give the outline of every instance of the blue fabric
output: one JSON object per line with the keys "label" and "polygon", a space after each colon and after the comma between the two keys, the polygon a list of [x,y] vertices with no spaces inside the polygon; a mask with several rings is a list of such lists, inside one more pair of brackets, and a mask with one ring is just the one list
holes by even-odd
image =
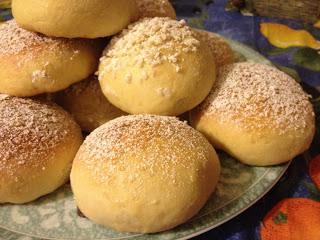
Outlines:
{"label": "blue fabric", "polygon": [[[299,74],[301,79],[312,86],[320,87],[320,72],[314,72],[298,66],[292,63],[292,55],[297,49],[293,48],[282,54],[274,56],[269,56],[267,51],[273,48],[264,37],[260,34],[260,22],[276,22],[285,24],[293,28],[299,29],[306,28],[314,35],[320,39],[320,29],[314,28],[310,25],[289,20],[255,16],[254,17],[241,15],[239,12],[230,12],[225,10],[227,0],[216,0],[211,4],[204,4],[211,1],[189,0],[175,0],[173,3],[177,10],[178,16],[181,18],[188,18],[186,19],[201,17],[201,13],[206,12],[209,16],[203,23],[202,27],[210,31],[216,32],[224,36],[248,45],[261,53],[275,63],[296,69]],[[200,14],[198,9],[202,10]]]}

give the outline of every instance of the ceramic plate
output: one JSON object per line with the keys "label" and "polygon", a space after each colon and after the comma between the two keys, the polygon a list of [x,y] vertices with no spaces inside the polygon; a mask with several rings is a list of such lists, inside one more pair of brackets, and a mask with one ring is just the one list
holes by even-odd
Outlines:
{"label": "ceramic plate", "polygon": [[[32,240],[36,238],[46,239],[81,240],[127,239],[183,239],[192,237],[198,235],[222,224],[239,214],[249,207],[266,194],[276,183],[286,170],[289,164],[271,167],[251,167],[243,165],[223,153],[219,154],[222,164],[222,173],[220,181],[214,194],[200,213],[188,222],[170,231],[157,234],[147,235],[124,233],[117,232],[111,229],[97,225],[78,215],[76,206],[69,185],[66,185],[54,193],[29,204],[25,205],[0,205],[0,227],[4,228],[0,232],[0,240]],[[270,64],[270,62],[253,50],[239,43],[228,40],[234,51],[236,52],[238,61],[246,60]]]}

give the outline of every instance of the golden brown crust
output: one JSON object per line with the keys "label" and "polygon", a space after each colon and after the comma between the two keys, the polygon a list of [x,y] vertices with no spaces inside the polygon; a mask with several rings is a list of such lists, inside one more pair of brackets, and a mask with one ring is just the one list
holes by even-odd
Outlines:
{"label": "golden brown crust", "polygon": [[127,114],[125,113],[111,104],[103,94],[98,80],[96,76],[90,76],[89,78],[78,83],[73,85],[64,91],[58,93],[55,97],[55,101],[72,115],[81,127],[83,131],[90,132],[97,128],[103,124],[117,117],[123,116]]}
{"label": "golden brown crust", "polygon": [[[57,51],[64,51],[64,49],[69,48],[73,49],[75,46],[89,43],[94,44],[94,42],[89,40],[81,39],[69,39],[50,37],[37,33],[26,30],[20,27],[14,19],[6,22],[0,26],[0,56],[7,57],[5,56],[20,55],[24,55],[28,53],[36,57],[38,51],[44,50]],[[32,56],[29,57],[32,58]]]}
{"label": "golden brown crust", "polygon": [[199,33],[199,35],[203,41],[207,43],[211,51],[214,56],[217,68],[219,68],[225,65],[231,64],[234,63],[235,59],[234,54],[231,48],[227,42],[219,35],[215,33],[197,29],[194,30]]}
{"label": "golden brown crust", "polygon": [[5,95],[0,95],[0,199],[0,203],[14,203],[19,204],[32,201],[55,190],[68,180],[71,168],[72,161],[82,142],[81,130],[69,114],[65,112],[62,108],[53,103],[13,97]]}
{"label": "golden brown crust", "polygon": [[190,119],[193,126],[207,137],[215,147],[224,150],[242,162],[251,165],[265,166],[278,164],[289,161],[309,148],[315,132],[315,115],[308,96],[297,82],[286,74],[271,66],[247,62],[225,65],[220,71],[216,84],[204,102],[191,112]]}
{"label": "golden brown crust", "polygon": [[72,84],[81,80],[89,76],[96,70],[99,56],[101,52],[101,44],[100,40],[92,40],[78,39],[72,40],[48,37],[37,33],[30,32],[19,27],[14,19],[5,23],[0,26],[0,63],[3,67],[0,71],[0,91],[14,96],[24,97],[27,96],[32,96],[43,93],[54,92],[64,89]]}
{"label": "golden brown crust", "polygon": [[203,116],[219,116],[219,121],[230,121],[237,125],[251,131],[255,131],[261,129],[267,129],[276,131],[280,134],[286,134],[287,130],[303,131],[310,126],[311,121],[314,117],[313,109],[308,96],[297,82],[288,75],[275,68],[266,65],[247,62],[228,65],[220,69],[218,78],[215,86],[208,97],[198,108]]}
{"label": "golden brown crust", "polygon": [[145,115],[132,115],[115,119],[102,126],[89,135],[76,156],[71,173],[71,183],[77,204],[83,213],[92,220],[120,231],[149,233],[162,231],[170,229],[186,221],[196,214],[203,206],[215,188],[220,174],[220,164],[217,156],[213,148],[203,136],[185,123],[173,117]]}
{"label": "golden brown crust", "polygon": [[[12,13],[17,22],[25,29],[36,32],[42,33],[48,36],[52,36],[70,38],[89,38],[94,39],[113,35],[120,31],[128,25],[132,18],[136,13],[137,9],[135,1],[131,0],[89,0],[91,1],[83,0],[16,0],[12,2]],[[61,6],[63,6],[63,11],[61,10]]]}
{"label": "golden brown crust", "polygon": [[42,171],[46,168],[51,155],[58,148],[62,146],[74,137],[74,133],[79,131],[79,127],[70,116],[62,109],[53,103],[36,101],[28,99],[24,99],[12,97],[7,97],[0,100],[0,167],[1,177],[13,178],[18,177],[15,173],[24,169],[33,169],[33,171]]}
{"label": "golden brown crust", "polygon": [[[181,164],[187,167],[188,162],[193,162],[193,156],[183,159],[178,159],[181,154],[180,149],[187,148],[192,148],[197,152],[198,156],[196,157],[197,161],[207,161],[206,149],[202,146],[208,144],[203,136],[185,123],[178,120],[177,118],[173,117],[146,115],[131,115],[115,119],[97,129],[87,139],[81,148],[76,161],[84,161],[88,168],[94,171],[98,180],[105,180],[108,175],[99,162],[100,160],[107,165],[111,165],[115,168],[125,168],[126,163],[118,159],[121,155],[142,153],[145,149],[153,149],[148,155],[148,159],[141,159],[139,167],[137,164],[137,169],[142,168],[148,169],[152,172],[157,172],[156,168],[164,169],[171,165]],[[175,150],[169,149],[160,149],[159,143],[154,139],[160,139],[166,142],[176,142]],[[165,180],[174,179],[174,172],[164,172]],[[158,157],[162,155],[167,155],[171,157],[167,161],[157,162]],[[110,168],[109,170],[115,171]]]}
{"label": "golden brown crust", "polygon": [[145,18],[133,24],[112,39],[110,43],[105,50],[103,56],[100,60],[99,73],[99,78],[102,90],[105,95],[112,104],[126,112],[133,114],[151,114],[176,116],[193,108],[203,100],[211,89],[216,77],[214,59],[207,46],[199,39],[197,34],[188,26],[184,20],[178,21],[167,18]]}
{"label": "golden brown crust", "polygon": [[169,17],[173,19],[176,19],[176,14],[175,10],[171,4],[168,0],[136,0],[137,5],[138,9],[138,18],[151,17]]}

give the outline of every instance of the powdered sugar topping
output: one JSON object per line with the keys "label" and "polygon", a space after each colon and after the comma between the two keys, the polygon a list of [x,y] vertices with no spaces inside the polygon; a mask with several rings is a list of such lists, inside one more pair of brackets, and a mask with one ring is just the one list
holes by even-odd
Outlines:
{"label": "powdered sugar topping", "polygon": [[232,121],[236,125],[249,130],[266,129],[274,129],[281,134],[285,134],[289,130],[302,130],[309,126],[308,122],[314,115],[311,103],[299,84],[289,76],[275,68],[266,65],[246,62],[224,66],[220,71],[218,79],[212,91],[203,104],[198,108],[202,115],[207,116],[217,116],[221,122],[226,121]]}
{"label": "powdered sugar topping", "polygon": [[[128,170],[128,178],[139,180],[136,174],[142,170],[150,175],[163,173],[168,180],[174,181],[176,174],[173,166],[178,166],[186,168],[191,167],[200,162],[205,165],[209,158],[208,153],[211,146],[200,133],[193,129],[185,123],[180,121],[176,117],[171,117],[144,115],[132,115],[115,119],[102,126],[96,130],[86,139],[77,156],[75,161],[83,161],[93,174],[100,181],[111,181],[113,175],[117,175],[117,171],[124,171]],[[188,153],[187,149],[193,149],[193,154]],[[80,156],[85,153],[83,158]]]}
{"label": "powdered sugar topping", "polygon": [[69,135],[71,130],[76,126],[69,115],[57,106],[51,103],[45,103],[29,99],[9,97],[0,100],[0,173],[12,176],[15,174],[16,165],[24,165],[27,167],[39,167],[39,169],[45,167],[46,163],[43,159],[50,155],[58,145],[63,146],[65,137]]}
{"label": "powdered sugar topping", "polygon": [[10,20],[0,25],[0,55],[6,55],[17,54],[30,48],[45,44],[49,44],[52,45],[60,43],[62,40],[45,36],[40,34],[28,31],[18,26],[15,20]]}

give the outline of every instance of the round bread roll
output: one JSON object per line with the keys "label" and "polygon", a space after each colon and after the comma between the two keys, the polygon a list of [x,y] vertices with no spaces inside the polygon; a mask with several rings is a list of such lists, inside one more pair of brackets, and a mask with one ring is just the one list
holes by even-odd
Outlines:
{"label": "round bread roll", "polygon": [[210,91],[216,78],[215,66],[213,57],[209,50],[207,45],[198,38],[198,34],[186,25],[185,21],[178,21],[167,18],[160,18],[145,18],[131,25],[119,35],[113,38],[105,50],[103,56],[100,60],[99,73],[99,78],[102,90],[111,103],[126,112],[133,114],[139,114],[143,113],[161,115],[169,115],[176,116],[189,110],[201,103]]}
{"label": "round bread roll", "polygon": [[12,20],[0,25],[0,92],[11,95],[20,97],[31,96],[43,93],[51,92],[55,92],[66,88],[72,84],[88,77],[96,70],[98,64],[99,54],[101,54],[101,47],[94,44],[95,42],[87,40],[71,40],[46,37],[42,35],[30,32],[19,27],[15,21]]}
{"label": "round bread roll", "polygon": [[186,221],[196,214],[204,205],[214,190],[220,174],[220,163],[216,153],[207,140],[198,132],[183,122],[174,117],[143,115],[133,115],[118,118],[107,123],[97,129],[87,137],[76,156],[71,173],[71,184],[77,205],[83,214],[96,223],[111,227],[119,231],[146,233],[160,232],[174,227]]}
{"label": "round bread roll", "polygon": [[194,127],[208,137],[214,147],[222,149],[242,162],[250,165],[263,166],[279,164],[288,161],[309,148],[315,132],[315,116],[311,103],[299,84],[288,75],[271,66],[260,64],[245,62],[225,66],[219,72],[219,76],[215,87],[205,101],[191,112],[191,122]]}
{"label": "round bread roll", "polygon": [[87,79],[79,83],[73,85],[69,88],[64,91],[58,93],[55,97],[56,102],[71,114],[80,126],[82,130],[86,132],[90,132],[94,130],[105,123],[113,119],[127,114],[112,105],[106,98],[103,94],[98,80],[95,76],[92,76]]}
{"label": "round bread roll", "polygon": [[175,10],[169,0],[136,0],[138,11],[137,10],[137,15],[135,18],[135,20],[142,18],[148,17],[152,18],[153,17],[168,17],[174,19],[176,19],[176,14]]}
{"label": "round bread roll", "polygon": [[198,32],[202,40],[208,44],[212,53],[215,58],[215,61],[217,69],[218,69],[223,66],[226,65],[234,63],[235,60],[233,51],[228,43],[219,35],[215,33],[202,30],[198,29],[193,29]]}
{"label": "round bread roll", "polygon": [[63,109],[52,103],[12,97],[1,94],[0,97],[0,203],[11,203],[20,204],[32,201],[55,190],[68,180],[72,164],[73,159],[82,142],[81,130],[69,114],[66,113]]}
{"label": "round bread roll", "polygon": [[120,31],[128,25],[133,17],[133,16],[137,15],[137,9],[136,2],[131,0],[73,0],[12,0],[12,9],[13,15],[17,22],[24,28],[33,31],[42,33],[49,36],[72,38],[96,38],[110,36]]}

